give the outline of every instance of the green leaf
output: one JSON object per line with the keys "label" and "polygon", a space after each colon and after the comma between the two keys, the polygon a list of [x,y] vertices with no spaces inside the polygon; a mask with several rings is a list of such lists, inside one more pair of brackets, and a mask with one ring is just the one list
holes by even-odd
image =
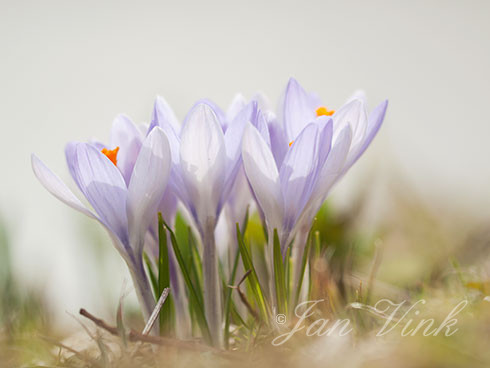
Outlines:
{"label": "green leaf", "polygon": [[238,244],[244,268],[246,271],[251,270],[251,273],[247,279],[248,282],[251,287],[254,297],[259,309],[259,312],[263,320],[267,324],[269,324],[269,318],[268,309],[266,305],[261,286],[260,285],[251,257],[245,244],[238,223],[236,225],[236,231]]}
{"label": "green leaf", "polygon": [[[161,296],[165,288],[170,288],[170,281],[169,260],[167,240],[167,232],[164,226],[164,222],[161,213],[158,213],[158,227],[159,247],[158,270],[158,299]],[[171,293],[162,308],[159,315],[160,333],[161,335],[168,334],[171,329]]]}
{"label": "green leaf", "polygon": [[158,299],[158,289],[159,291],[158,284],[158,280],[153,270],[153,266],[151,261],[149,257],[145,251],[143,254],[143,258],[145,263],[147,267],[148,272],[152,288],[154,296],[155,296],[155,301],[159,300]]}
{"label": "green leaf", "polygon": [[274,277],[276,292],[276,298],[278,310],[278,313],[287,314],[286,289],[285,280],[285,276],[283,260],[280,243],[278,235],[277,229],[274,229],[273,247],[274,269]]}
{"label": "green leaf", "polygon": [[286,251],[286,255],[284,259],[285,277],[286,297],[286,301],[290,301],[290,292],[292,280],[291,281],[292,275],[292,266],[293,268],[291,254],[292,249],[292,245],[290,245]]}
{"label": "green leaf", "polygon": [[232,303],[232,288],[227,286],[234,285],[236,274],[239,258],[240,253],[237,250],[235,258],[231,275],[228,284],[229,285],[225,285],[226,294],[225,297],[225,325],[224,336],[225,346],[228,350],[229,338],[230,313],[230,307]]}
{"label": "green leaf", "polygon": [[303,254],[301,268],[298,283],[296,290],[295,298],[294,303],[294,308],[298,303],[300,294],[304,278],[306,266],[308,261],[312,242],[312,233],[310,232]]}
{"label": "green leaf", "polygon": [[181,252],[180,253],[179,245],[176,238],[174,233],[168,225],[164,222],[163,222],[166,228],[169,232],[172,245],[176,258],[183,275],[185,283],[189,292],[190,302],[191,306],[195,307],[194,309],[197,321],[204,338],[207,343],[212,345],[213,343],[209,328],[205,316],[204,307],[201,299],[199,298],[198,293],[195,288]]}

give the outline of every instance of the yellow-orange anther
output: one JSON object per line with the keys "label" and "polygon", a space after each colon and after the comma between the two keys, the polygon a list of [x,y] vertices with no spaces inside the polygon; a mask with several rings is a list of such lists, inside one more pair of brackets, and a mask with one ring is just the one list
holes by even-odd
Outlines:
{"label": "yellow-orange anther", "polygon": [[291,147],[294,142],[294,140],[290,142],[289,143],[289,147]]}
{"label": "yellow-orange anther", "polygon": [[326,107],[322,106],[316,109],[316,113],[317,117],[322,116],[332,116],[335,112],[335,110],[328,110]]}
{"label": "yellow-orange anther", "polygon": [[100,151],[107,157],[108,157],[111,162],[116,166],[117,166],[117,156],[119,149],[119,147],[114,148],[116,149],[110,150],[104,148]]}

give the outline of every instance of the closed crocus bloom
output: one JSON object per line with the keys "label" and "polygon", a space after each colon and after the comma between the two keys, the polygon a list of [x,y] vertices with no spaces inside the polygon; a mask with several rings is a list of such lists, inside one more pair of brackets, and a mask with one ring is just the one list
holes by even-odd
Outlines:
{"label": "closed crocus bloom", "polygon": [[172,172],[170,186],[191,215],[199,233],[203,244],[203,263],[204,297],[206,316],[215,345],[222,345],[222,320],[221,299],[218,274],[218,264],[214,233],[218,218],[233,189],[236,177],[240,170],[241,158],[240,146],[245,125],[256,116],[256,103],[252,102],[242,107],[241,102],[237,100],[234,109],[241,110],[237,113],[232,112],[227,115],[233,117],[231,121],[227,121],[226,115],[213,103],[207,100],[202,100],[195,104],[186,117],[179,133],[167,118],[159,118],[157,123],[168,135],[172,153]]}
{"label": "closed crocus bloom", "polygon": [[159,128],[152,129],[146,137],[140,141],[140,132],[126,117],[116,119],[112,140],[113,144],[121,144],[119,146],[101,149],[100,144],[86,143],[71,143],[67,146],[66,153],[67,162],[72,178],[93,209],[86,207],[60,179],[36,156],[32,154],[32,165],[34,173],[46,189],[56,197],[71,207],[98,221],[108,232],[115,246],[128,265],[145,318],[149,318],[154,306],[154,298],[143,267],[142,256],[145,235],[151,223],[156,216],[157,209],[166,187],[170,171],[170,151],[168,139],[163,131]]}

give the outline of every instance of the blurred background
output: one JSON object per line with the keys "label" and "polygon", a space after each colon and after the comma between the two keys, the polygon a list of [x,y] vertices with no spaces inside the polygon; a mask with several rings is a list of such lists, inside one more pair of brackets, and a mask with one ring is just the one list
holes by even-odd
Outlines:
{"label": "blurred background", "polygon": [[[148,121],[156,94],[164,96],[181,119],[198,98],[208,97],[225,108],[238,91],[249,97],[260,89],[275,103],[291,75],[298,79],[306,89],[318,92],[329,108],[338,108],[357,88],[365,89],[371,108],[387,97],[390,103],[385,123],[370,149],[333,192],[330,200],[340,213],[352,208],[360,195],[367,198],[360,225],[370,232],[389,220],[402,202],[405,209],[392,225],[396,238],[403,239],[403,250],[387,251],[386,281],[417,280],[426,260],[441,251],[442,237],[428,236],[416,226],[408,229],[407,221],[430,218],[423,226],[436,229],[440,221],[454,233],[441,232],[445,240],[462,241],[473,231],[486,228],[490,219],[490,119],[488,114],[490,75],[490,3],[486,1],[254,1],[154,2],[48,1],[0,1],[0,160],[2,171],[0,186],[0,218],[4,242],[9,251],[1,253],[20,290],[28,289],[44,297],[56,326],[77,326],[71,315],[83,306],[104,317],[113,313],[128,277],[122,261],[99,226],[52,197],[36,180],[29,165],[32,151],[74,188],[66,167],[63,150],[67,141],[97,138],[107,141],[114,116],[125,112],[137,122]],[[394,277],[390,270],[396,268],[403,274]]]}

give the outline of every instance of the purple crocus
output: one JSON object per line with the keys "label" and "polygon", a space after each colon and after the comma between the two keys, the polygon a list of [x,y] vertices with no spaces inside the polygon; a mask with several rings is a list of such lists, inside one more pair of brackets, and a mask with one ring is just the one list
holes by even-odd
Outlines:
{"label": "purple crocus", "polygon": [[[244,134],[243,141],[243,161],[246,174],[255,196],[264,216],[269,236],[269,253],[268,260],[269,272],[273,271],[272,262],[272,250],[273,229],[277,229],[284,254],[290,240],[293,229],[303,213],[308,210],[309,201],[319,179],[320,174],[330,152],[332,136],[332,119],[325,117],[321,117],[307,125],[303,129],[292,143],[280,166],[277,165],[270,147],[256,128],[249,124]],[[273,276],[270,280],[271,294],[273,289]]]}
{"label": "purple crocus", "polygon": [[280,233],[281,245],[284,252],[291,239],[296,238],[293,250],[296,261],[295,270],[299,269],[298,265],[306,239],[313,218],[333,186],[357,160],[367,148],[378,131],[384,118],[388,101],[381,102],[370,114],[367,113],[365,99],[361,92],[355,95],[337,111],[329,110],[315,94],[306,92],[295,79],[291,78],[283,95],[276,118],[269,120],[270,146],[263,140],[257,130],[250,126],[246,130],[243,141],[243,158],[246,174],[266,221],[270,237],[274,228]]}
{"label": "purple crocus", "polygon": [[92,207],[93,211],[84,205],[73,193],[34,153],[31,158],[34,173],[46,189],[61,201],[101,223],[107,231],[116,248],[127,263],[145,318],[149,318],[154,306],[154,298],[143,266],[142,257],[145,236],[151,223],[156,216],[158,206],[165,191],[170,171],[170,149],[168,140],[163,130],[157,127],[151,130],[145,138],[140,129],[124,116],[119,116],[114,122],[111,140],[111,145],[115,149],[101,148],[101,143],[69,143],[65,150],[68,167],[72,177],[80,190]]}
{"label": "purple crocus", "polygon": [[317,184],[313,188],[309,202],[308,209],[302,217],[299,225],[306,229],[303,233],[308,231],[311,221],[332,188],[366,150],[376,135],[384,119],[388,101],[383,101],[368,114],[365,96],[362,92],[357,92],[341,107],[336,111],[327,109],[315,94],[306,92],[295,79],[291,78],[284,93],[284,97],[278,111],[279,123],[282,128],[285,141],[276,140],[276,146],[282,146],[282,151],[289,142],[294,141],[297,133],[311,121],[325,115],[331,116],[333,123],[332,150],[320,172]]}
{"label": "purple crocus", "polygon": [[[214,233],[218,218],[233,189],[241,163],[241,141],[244,128],[249,121],[254,121],[257,114],[256,102],[243,105],[240,99],[236,99],[228,114],[231,120],[213,103],[207,100],[202,100],[195,104],[186,117],[179,132],[164,115],[155,122],[168,134],[172,155],[172,171],[170,184],[171,188],[189,212],[196,226],[203,244],[203,264],[204,298],[206,317],[214,343],[218,345],[222,344],[222,316],[220,283],[218,275],[218,261]],[[232,109],[239,110],[237,113]]]}

